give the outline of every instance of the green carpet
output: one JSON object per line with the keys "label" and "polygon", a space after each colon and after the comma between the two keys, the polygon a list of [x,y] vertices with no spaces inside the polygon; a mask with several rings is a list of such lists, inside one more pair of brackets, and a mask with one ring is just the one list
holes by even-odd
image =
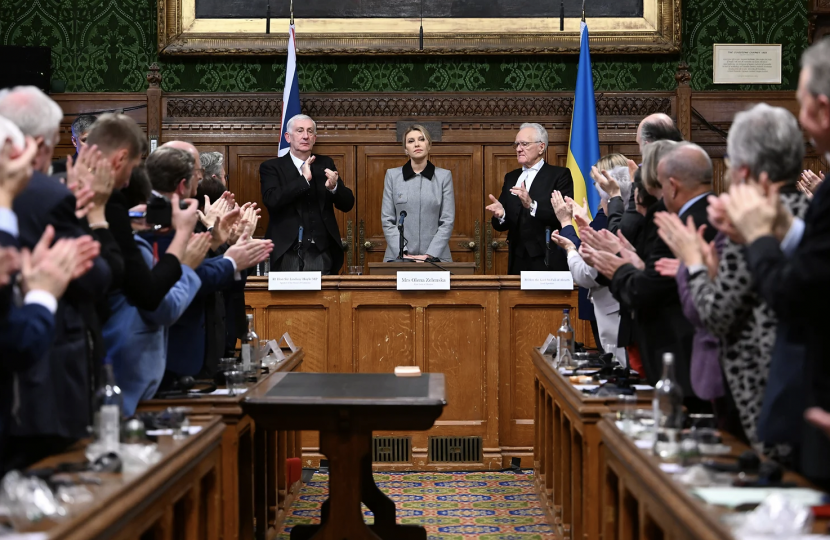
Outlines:
{"label": "green carpet", "polygon": [[[543,511],[533,489],[533,476],[531,471],[521,471],[517,473],[489,472],[451,473],[375,473],[375,480],[380,489],[396,503],[398,523],[426,526],[429,540],[460,540],[468,538],[479,538],[483,540],[544,540],[553,538],[553,531],[545,521]],[[328,475],[316,473],[310,482],[303,487],[287,518],[278,539],[288,540],[290,531],[294,525],[319,523],[321,506],[328,493]],[[367,524],[372,522],[372,513],[364,506],[364,513]]]}

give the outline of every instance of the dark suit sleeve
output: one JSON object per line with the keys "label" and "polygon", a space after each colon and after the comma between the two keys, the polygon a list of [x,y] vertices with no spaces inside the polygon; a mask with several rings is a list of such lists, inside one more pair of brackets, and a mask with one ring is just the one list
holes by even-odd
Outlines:
{"label": "dark suit sleeve", "polygon": [[[343,212],[348,212],[354,207],[355,199],[352,190],[346,187],[342,179],[338,177],[337,186],[334,194],[327,190],[327,197],[331,199],[335,208]],[[337,171],[333,161],[329,157],[326,167],[333,171]],[[325,175],[323,178],[323,182],[325,182]]]}
{"label": "dark suit sleeve", "polygon": [[224,290],[233,287],[236,283],[234,279],[233,263],[225,259],[223,255],[205,260],[195,270],[202,283],[199,292],[197,296],[203,296]]}
{"label": "dark suit sleeve", "polygon": [[625,204],[621,197],[614,197],[609,200],[607,207],[608,209],[607,228],[611,233],[616,234],[619,229],[620,231],[622,217],[625,211]]}
{"label": "dark suit sleeve", "polygon": [[560,231],[560,235],[566,238],[572,242],[577,249],[581,246],[581,241],[576,232],[575,228],[570,224],[563,227]]}
{"label": "dark suit sleeve", "polygon": [[[563,197],[569,197],[573,199],[574,193],[574,186],[572,176],[570,170],[565,168],[557,169],[560,173],[554,182],[551,192],[546,194],[545,200],[536,200],[537,206],[534,219],[539,220],[545,224],[550,225],[555,228],[559,228],[562,226],[557,219],[550,200],[553,191],[559,191]],[[576,201],[581,205],[583,201]]]}
{"label": "dark suit sleeve", "polygon": [[0,367],[11,372],[30,367],[36,359],[43,357],[51,347],[55,331],[55,323],[54,316],[43,306],[36,304],[29,304],[20,307],[12,306],[4,324],[0,325],[0,349],[3,353],[0,357]]}
{"label": "dark suit sleeve", "polygon": [[106,262],[110,268],[111,276],[110,290],[116,290],[122,288],[125,274],[125,267],[120,248],[110,230],[101,228],[92,230],[92,236],[100,243],[101,247],[100,255]]}
{"label": "dark suit sleeve", "polygon": [[507,231],[512,227],[516,226],[518,222],[518,216],[513,212],[507,212],[509,197],[513,196],[509,191],[513,184],[508,179],[509,174],[505,176],[502,192],[499,197],[499,201],[505,209],[505,219],[503,223],[500,223],[500,220],[494,216],[491,219],[491,223],[494,230],[504,232],[502,231]]}
{"label": "dark suit sleeve", "polygon": [[628,239],[631,244],[636,246],[640,234],[642,229],[645,218],[637,211],[634,191],[632,188],[627,207],[621,218],[619,227],[622,231],[624,236]]}
{"label": "dark suit sleeve", "polygon": [[654,268],[654,262],[660,258],[674,258],[673,254],[664,243],[660,241],[664,249],[656,249],[646,262],[646,270],[639,270],[629,264],[624,265],[618,269],[611,280],[610,289],[613,295],[618,301],[635,310],[659,307],[664,304],[667,297],[676,294],[677,286],[674,278],[661,276]]}
{"label": "dark suit sleeve", "polygon": [[263,205],[272,213],[280,212],[285,207],[294,203],[297,198],[309,191],[310,185],[292,165],[292,170],[297,174],[287,178],[280,169],[277,160],[270,160],[263,163],[260,167],[260,179]]}
{"label": "dark suit sleeve", "polygon": [[182,273],[180,262],[174,255],[165,253],[152,269],[148,267],[134,239],[127,209],[121,202],[111,200],[106,209],[107,220],[110,224],[110,230],[120,250],[124,266],[124,277],[122,285],[122,290],[129,302],[137,308],[149,311],[153,311],[160,305],[167,293],[181,277]]}
{"label": "dark suit sleeve", "polygon": [[791,324],[795,322],[805,322],[810,325],[818,324],[815,318],[817,310],[825,308],[830,297],[830,279],[828,279],[828,264],[830,264],[830,218],[828,204],[821,208],[815,208],[811,213],[817,216],[813,224],[808,241],[803,240],[791,258],[787,258],[780,249],[778,241],[770,236],[762,237],[747,247],[747,262],[761,296],[774,311],[779,318]]}

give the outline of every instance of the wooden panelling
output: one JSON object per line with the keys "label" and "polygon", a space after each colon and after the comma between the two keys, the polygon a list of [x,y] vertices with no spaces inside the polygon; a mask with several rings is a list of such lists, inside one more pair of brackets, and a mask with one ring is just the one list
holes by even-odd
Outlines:
{"label": "wooden panelling", "polygon": [[[484,170],[485,174],[484,201],[485,206],[491,204],[490,195],[498,199],[501,193],[504,183],[504,178],[507,173],[519,167],[516,156],[516,152],[507,144],[501,145],[484,147]],[[507,232],[500,232],[493,229],[491,223],[492,214],[486,210],[483,215],[485,235],[485,270],[487,275],[503,275],[508,273],[508,263]]]}
{"label": "wooden panelling", "polygon": [[416,311],[413,307],[404,305],[359,305],[354,307],[352,315],[353,324],[351,328],[353,348],[352,355],[344,357],[346,371],[369,373],[393,372],[396,365],[416,365],[415,356],[415,327]]}

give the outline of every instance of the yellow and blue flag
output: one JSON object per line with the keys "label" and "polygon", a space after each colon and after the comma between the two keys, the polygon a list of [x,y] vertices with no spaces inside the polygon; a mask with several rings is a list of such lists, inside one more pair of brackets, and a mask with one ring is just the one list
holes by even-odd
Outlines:
{"label": "yellow and blue flag", "polygon": [[600,198],[590,176],[591,167],[600,159],[599,151],[598,132],[593,82],[589,49],[589,37],[587,24],[583,21],[581,25],[580,40],[580,53],[567,160],[567,167],[572,174],[574,185],[574,200],[578,205],[583,205],[583,198],[587,199],[591,217],[595,216],[598,210]]}

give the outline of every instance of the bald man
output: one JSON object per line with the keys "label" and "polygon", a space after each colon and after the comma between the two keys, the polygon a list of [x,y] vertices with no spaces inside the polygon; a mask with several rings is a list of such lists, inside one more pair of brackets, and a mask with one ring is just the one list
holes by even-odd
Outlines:
{"label": "bald man", "polygon": [[192,144],[184,141],[174,140],[163,144],[162,147],[169,147],[183,150],[189,153],[193,158],[195,163],[190,183],[191,191],[189,197],[194,198],[196,197],[199,184],[203,178],[204,170],[201,165],[200,154],[197,148]]}
{"label": "bald man", "polygon": [[[683,314],[674,277],[662,277],[654,268],[656,261],[662,258],[675,258],[668,246],[656,235],[648,235],[652,239],[643,253],[638,253],[645,263],[645,270],[640,270],[616,257],[613,266],[604,274],[611,279],[611,293],[634,314],[635,331],[648,381],[653,385],[660,379],[662,372],[662,355],[667,352],[674,353],[677,379],[687,399],[687,405],[692,412],[706,410],[703,403],[695,399],[690,380],[690,359],[694,329]],[[658,166],[658,177],[663,190],[663,199],[652,207],[646,215],[646,225],[653,227],[653,215],[658,211],[666,211],[677,214],[684,223],[691,216],[696,226],[707,225],[704,235],[708,243],[715,237],[716,230],[708,225],[707,196],[712,193],[712,162],[702,148],[692,143],[683,142],[676,146],[662,158]]]}

